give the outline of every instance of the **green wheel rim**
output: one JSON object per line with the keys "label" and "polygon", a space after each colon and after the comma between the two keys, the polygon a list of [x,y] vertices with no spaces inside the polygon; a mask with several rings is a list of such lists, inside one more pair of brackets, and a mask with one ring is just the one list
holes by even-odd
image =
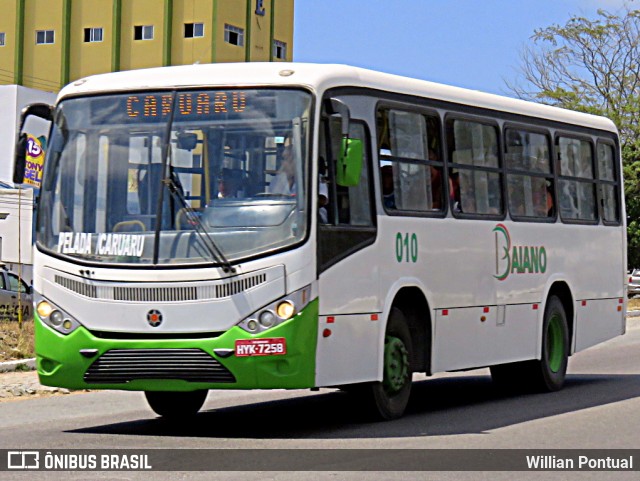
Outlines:
{"label": "green wheel rim", "polygon": [[383,383],[384,389],[389,393],[397,393],[403,388],[409,375],[409,363],[408,352],[402,340],[396,337],[386,335],[385,339],[384,362]]}
{"label": "green wheel rim", "polygon": [[553,315],[549,322],[547,330],[547,354],[551,371],[555,373],[559,371],[562,365],[564,354],[564,342],[561,325],[562,321],[560,315]]}

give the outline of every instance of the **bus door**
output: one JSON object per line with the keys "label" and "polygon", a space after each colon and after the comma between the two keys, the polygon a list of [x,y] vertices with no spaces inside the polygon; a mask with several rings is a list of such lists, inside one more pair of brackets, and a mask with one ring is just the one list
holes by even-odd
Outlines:
{"label": "bus door", "polygon": [[[376,322],[379,309],[378,292],[378,261],[375,250],[371,247],[377,237],[373,207],[369,130],[365,122],[354,120],[357,112],[351,105],[352,118],[348,137],[362,140],[364,147],[364,160],[360,180],[356,186],[340,186],[336,179],[337,158],[342,140],[341,119],[326,115],[321,126],[319,156],[319,181],[327,195],[327,203],[320,207],[326,209],[326,217],[319,215],[317,233],[320,313],[320,332],[331,332],[329,336],[319,336],[316,364],[318,385],[332,385],[373,380],[377,379],[379,336],[382,322]],[[349,362],[344,362],[344,353],[351,353]]]}

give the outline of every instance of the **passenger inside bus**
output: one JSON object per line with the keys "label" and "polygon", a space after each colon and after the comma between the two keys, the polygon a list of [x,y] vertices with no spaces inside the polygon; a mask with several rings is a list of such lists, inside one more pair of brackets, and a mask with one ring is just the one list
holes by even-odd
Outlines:
{"label": "passenger inside bus", "polygon": [[326,207],[328,204],[328,188],[326,183],[321,180],[319,184],[318,197],[318,218],[320,223],[325,224],[329,224],[328,217],[328,212]]}
{"label": "passenger inside bus", "polygon": [[218,198],[234,198],[239,197],[240,181],[237,174],[241,174],[241,172],[234,172],[232,169],[224,168],[218,177]]}
{"label": "passenger inside bus", "polygon": [[296,194],[295,175],[295,164],[293,152],[293,147],[291,139],[288,135],[285,139],[282,154],[282,161],[279,169],[269,186],[268,192],[274,194],[290,195],[292,196]]}
{"label": "passenger inside bus", "polygon": [[462,212],[460,198],[460,187],[459,172],[450,170],[449,173],[449,194],[451,205],[453,212]]}
{"label": "passenger inside bus", "polygon": [[395,209],[396,207],[395,201],[394,188],[393,169],[391,165],[385,165],[381,167],[382,190],[383,196],[383,204],[385,208],[390,209]]}
{"label": "passenger inside bus", "polygon": [[551,182],[547,182],[546,191],[546,201],[547,213],[547,217],[552,217],[555,215],[554,208],[553,191]]}
{"label": "passenger inside bus", "polygon": [[[430,172],[430,177],[432,202],[431,207],[432,210],[443,210],[443,197],[444,199],[443,191],[442,172],[442,168],[431,165],[429,166]],[[438,155],[434,149],[429,148],[429,161],[440,161]]]}

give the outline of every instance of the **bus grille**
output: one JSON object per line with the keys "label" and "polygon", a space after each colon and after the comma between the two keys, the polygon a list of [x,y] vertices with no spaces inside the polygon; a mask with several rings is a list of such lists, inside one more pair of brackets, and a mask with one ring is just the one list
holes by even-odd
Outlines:
{"label": "bus grille", "polygon": [[175,287],[153,288],[114,287],[114,300],[141,302],[169,302],[194,300],[198,299],[197,292],[197,288],[193,287]]}
{"label": "bus grille", "polygon": [[117,349],[108,351],[95,361],[84,374],[84,381],[91,384],[116,384],[127,383],[134,380],[162,379],[171,380],[182,380],[190,382],[232,383],[236,382],[235,376],[215,359],[200,349]]}
{"label": "bus grille", "polygon": [[267,273],[263,273],[226,281],[220,281],[196,286],[184,287],[147,286],[142,287],[124,286],[113,286],[106,284],[99,284],[92,281],[79,281],[59,275],[55,275],[55,282],[69,290],[86,297],[92,298],[132,302],[174,302],[217,299],[230,297],[258,286],[267,282]]}
{"label": "bus grille", "polygon": [[56,275],[55,278],[55,282],[60,285],[70,290],[87,297],[96,298],[97,296],[97,289],[95,285],[88,284],[75,280],[66,278],[62,276]]}

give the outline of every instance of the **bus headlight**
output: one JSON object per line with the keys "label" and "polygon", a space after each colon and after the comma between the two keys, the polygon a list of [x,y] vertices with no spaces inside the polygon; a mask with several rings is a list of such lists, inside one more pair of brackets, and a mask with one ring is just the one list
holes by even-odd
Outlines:
{"label": "bus headlight", "polygon": [[238,326],[244,330],[252,334],[257,334],[276,326],[292,318],[304,308],[309,303],[311,295],[311,287],[310,285],[281,298],[258,310],[239,323]]}
{"label": "bus headlight", "polygon": [[273,312],[269,310],[266,310],[261,312],[258,319],[261,326],[265,328],[269,328],[276,324],[276,316]]}
{"label": "bus headlight", "polygon": [[54,327],[58,327],[61,326],[64,320],[64,315],[60,310],[55,310],[50,314],[49,319],[50,324],[54,326]]}
{"label": "bus headlight", "polygon": [[41,318],[46,317],[47,317],[52,313],[53,309],[53,307],[46,301],[42,301],[37,304],[36,310]]}
{"label": "bus headlight", "polygon": [[42,322],[56,331],[66,335],[72,332],[80,326],[79,322],[65,311],[51,302],[45,299],[37,293],[34,293],[34,302],[36,306],[36,311]]}
{"label": "bus headlight", "polygon": [[283,319],[288,319],[292,317],[296,311],[295,306],[290,300],[286,300],[278,304],[276,311],[279,317]]}

